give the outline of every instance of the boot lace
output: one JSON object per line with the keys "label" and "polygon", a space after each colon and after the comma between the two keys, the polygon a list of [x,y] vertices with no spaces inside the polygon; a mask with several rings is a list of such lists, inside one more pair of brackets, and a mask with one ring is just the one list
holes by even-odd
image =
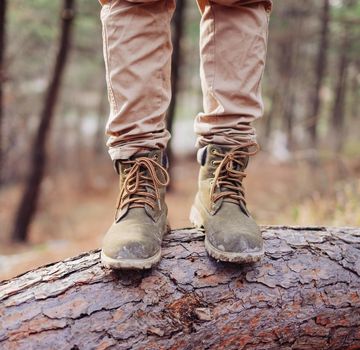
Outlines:
{"label": "boot lace", "polygon": [[[214,149],[212,153],[216,156],[221,157],[223,160],[214,160],[212,164],[218,165],[215,172],[210,193],[211,198],[214,203],[218,201],[221,198],[227,199],[227,201],[237,204],[241,201],[246,207],[245,192],[242,182],[242,180],[247,176],[243,169],[245,168],[248,157],[256,154],[259,150],[259,145],[253,141],[249,141],[248,143],[235,147],[229,152],[224,154]],[[215,192],[218,187],[221,191],[215,194]]]}
{"label": "boot lace", "polygon": [[[115,218],[117,217],[118,212],[129,204],[129,208],[143,208],[147,203],[153,210],[157,204],[161,211],[159,187],[168,185],[169,181],[169,176],[167,170],[154,159],[146,157],[140,157],[133,160],[122,161],[123,164],[132,164],[129,168],[125,169],[126,176],[117,199]],[[159,169],[164,176],[164,180],[160,179],[155,169]],[[148,191],[149,187],[152,191]]]}

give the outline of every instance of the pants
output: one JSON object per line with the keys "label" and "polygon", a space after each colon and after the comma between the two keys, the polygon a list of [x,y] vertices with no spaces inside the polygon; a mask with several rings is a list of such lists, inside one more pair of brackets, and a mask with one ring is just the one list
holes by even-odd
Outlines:
{"label": "pants", "polygon": [[[170,27],[171,18],[175,8],[175,0],[99,0],[102,5],[100,16],[103,30],[103,44],[110,113],[106,127],[108,138],[107,145],[112,159],[125,159],[142,150],[165,148],[170,137],[165,125],[165,116],[171,97],[171,59],[172,49]],[[195,118],[194,129],[197,136],[196,147],[202,147],[210,143],[226,146],[239,145],[256,137],[252,122],[263,115],[263,103],[261,95],[261,81],[265,64],[269,16],[272,4],[270,0],[197,0],[201,14],[200,31],[200,73],[203,96],[203,110]]]}

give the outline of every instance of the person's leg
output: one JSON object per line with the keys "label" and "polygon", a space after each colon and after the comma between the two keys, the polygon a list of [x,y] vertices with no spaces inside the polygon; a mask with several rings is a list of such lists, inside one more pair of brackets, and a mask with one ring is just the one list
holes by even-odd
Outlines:
{"label": "person's leg", "polygon": [[170,136],[165,127],[165,114],[169,104],[171,94],[170,73],[172,47],[170,33],[170,21],[175,5],[174,0],[99,0],[102,4],[101,17],[103,28],[104,55],[110,110],[106,131],[109,136],[108,143],[110,156],[113,160],[120,179],[120,191],[116,207],[115,220],[105,235],[102,243],[101,260],[104,265],[111,268],[134,268],[138,269],[149,268],[158,262],[161,256],[161,241],[167,230],[167,208],[165,202],[165,188],[169,181],[166,167],[167,162],[164,150]]}
{"label": "person's leg", "polygon": [[197,115],[194,126],[197,134],[198,158],[200,164],[199,187],[191,213],[191,220],[196,226],[204,228],[206,233],[205,246],[210,255],[220,260],[239,262],[257,261],[263,253],[263,244],[260,231],[247,209],[242,181],[245,176],[245,170],[250,156],[256,153],[258,147],[256,142],[255,131],[250,123],[263,115],[263,104],[261,96],[261,80],[264,69],[267,43],[269,14],[272,5],[270,0],[197,0],[202,15],[200,27],[201,79],[203,93],[204,111]]}
{"label": "person's leg", "polygon": [[198,135],[197,145],[201,147],[211,143],[227,146],[234,146],[255,139],[255,132],[250,123],[263,115],[263,103],[261,95],[261,79],[264,71],[267,43],[268,21],[272,3],[268,0],[218,0],[210,1],[199,0],[199,4],[202,14],[200,29],[201,77],[204,111],[198,114],[195,121],[195,131]]}
{"label": "person's leg", "polygon": [[175,6],[173,0],[100,0],[103,4],[100,15],[103,28],[103,43],[107,85],[110,108],[110,113],[106,127],[106,133],[109,137],[107,144],[112,159],[126,159],[140,150],[164,149],[170,136],[165,127],[165,114],[171,98],[171,59],[172,49],[170,29],[170,21]]}

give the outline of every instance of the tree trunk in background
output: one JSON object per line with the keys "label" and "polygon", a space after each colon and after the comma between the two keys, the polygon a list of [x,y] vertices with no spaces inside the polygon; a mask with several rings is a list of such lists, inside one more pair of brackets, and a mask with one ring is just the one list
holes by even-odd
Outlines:
{"label": "tree trunk in background", "polygon": [[359,112],[360,91],[360,85],[358,80],[358,76],[360,76],[360,61],[354,65],[354,74],[351,74],[351,90],[352,96],[350,109],[351,111],[351,116],[352,122],[357,122],[358,118],[360,117]]}
{"label": "tree trunk in background", "polygon": [[16,241],[26,241],[30,224],[36,211],[38,201],[40,192],[40,187],[44,174],[46,162],[46,145],[56,104],[67,57],[70,46],[71,31],[74,15],[74,0],[64,0],[63,5],[62,14],[61,33],[57,55],[53,71],[52,77],[45,96],[44,105],[41,115],[39,125],[31,151],[31,157],[30,170],[23,195],[15,217],[12,235],[12,239]]}
{"label": "tree trunk in background", "polygon": [[317,55],[315,67],[315,85],[314,90],[311,97],[310,108],[312,109],[310,115],[311,118],[309,122],[308,129],[309,134],[311,143],[311,147],[316,148],[318,143],[318,126],[319,116],[321,105],[320,92],[326,70],[327,64],[328,35],[329,33],[330,11],[330,5],[329,0],[323,0],[323,5],[321,19],[321,32],[319,45],[319,49]]}
{"label": "tree trunk in background", "polygon": [[335,84],[334,95],[334,103],[332,111],[332,121],[331,129],[332,137],[334,144],[333,143],[335,152],[340,152],[343,146],[345,136],[344,134],[345,108],[345,101],[346,89],[347,77],[349,62],[348,52],[349,48],[350,41],[349,36],[349,30],[346,24],[345,27],[339,54],[339,61],[337,70],[337,79]]}
{"label": "tree trunk in background", "polygon": [[287,139],[287,146],[290,150],[293,141],[292,134],[294,111],[293,112],[294,106],[293,102],[294,100],[293,92],[294,66],[294,52],[295,38],[291,35],[288,41],[284,42],[281,46],[282,52],[283,53],[281,63],[280,61],[281,67],[283,84],[282,93],[282,127],[286,135]]}
{"label": "tree trunk in background", "polygon": [[276,112],[278,108],[279,100],[280,98],[279,87],[275,87],[273,91],[271,99],[271,106],[269,111],[267,115],[266,114],[264,137],[267,143],[269,143],[270,137],[272,132],[273,124],[273,120],[276,114]]}
{"label": "tree trunk in background", "polygon": [[296,147],[296,138],[293,131],[295,126],[298,113],[296,107],[298,99],[297,100],[297,95],[299,88],[298,84],[300,80],[299,77],[303,74],[301,69],[302,63],[301,44],[302,38],[299,34],[303,29],[305,24],[306,12],[300,5],[293,5],[294,6],[289,12],[290,19],[293,27],[298,29],[296,31],[292,30],[290,36],[289,36],[287,45],[283,48],[285,55],[284,68],[286,84],[284,87],[284,116],[283,114],[285,131],[287,136],[287,142],[288,150],[293,151]]}
{"label": "tree trunk in background", "polygon": [[2,183],[2,175],[3,177],[2,171],[4,162],[3,143],[3,127],[4,111],[3,92],[5,77],[5,67],[4,63],[5,49],[6,41],[5,43],[6,35],[6,16],[7,0],[1,0],[0,3],[0,187]]}
{"label": "tree trunk in background", "polygon": [[[166,126],[168,130],[172,133],[173,129],[173,125],[175,114],[176,104],[177,98],[180,79],[179,78],[179,73],[181,61],[181,40],[183,35],[184,21],[184,16],[186,5],[186,0],[177,0],[176,8],[175,13],[173,19],[173,49],[171,71],[171,82],[172,96],[167,114],[166,121]],[[168,145],[167,149],[170,165],[172,164],[173,156],[172,146],[170,141]],[[171,190],[171,183],[168,187],[168,191]],[[171,165],[170,167],[170,176],[171,174]]]}
{"label": "tree trunk in background", "polygon": [[295,96],[294,90],[290,88],[290,90],[288,93],[286,97],[284,111],[284,121],[285,131],[287,138],[287,146],[290,151],[294,149],[294,140],[293,133],[295,114],[294,110],[294,106],[296,101]]}
{"label": "tree trunk in background", "polygon": [[[107,119],[108,108],[108,104],[106,90],[106,85],[104,82],[104,84],[101,89],[100,93],[100,97],[97,114],[98,112],[97,125],[94,141],[94,152],[97,157],[103,156],[104,154],[104,148],[105,142],[104,144],[105,126],[105,119]],[[105,82],[105,78],[104,81]]]}
{"label": "tree trunk in background", "polygon": [[112,271],[101,266],[99,249],[33,270],[0,284],[0,348],[21,350],[122,349],[222,350],[307,349],[355,350],[360,348],[360,233],[358,228],[292,227],[262,227],[265,255],[260,263],[241,266],[229,263],[218,263],[205,254],[203,233],[190,229],[174,230],[163,239],[163,259],[155,268],[145,271]]}

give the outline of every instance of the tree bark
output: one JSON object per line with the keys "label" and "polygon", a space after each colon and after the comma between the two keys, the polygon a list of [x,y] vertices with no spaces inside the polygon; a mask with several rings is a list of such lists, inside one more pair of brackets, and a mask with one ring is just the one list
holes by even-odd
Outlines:
{"label": "tree bark", "polygon": [[58,51],[51,80],[48,87],[45,97],[44,106],[42,111],[39,125],[32,148],[31,155],[30,171],[14,222],[14,228],[12,234],[13,241],[26,241],[29,227],[35,213],[40,192],[40,187],[44,174],[46,162],[46,146],[61,83],[70,45],[72,23],[74,16],[74,0],[63,0],[61,32]]}
{"label": "tree bark", "polygon": [[3,179],[2,171],[4,163],[3,140],[3,126],[4,112],[3,99],[3,95],[5,76],[5,67],[4,63],[6,40],[6,20],[7,0],[1,0],[0,3],[0,187]]}
{"label": "tree bark", "polygon": [[320,92],[325,74],[327,65],[328,37],[329,32],[330,14],[330,0],[323,0],[323,5],[321,19],[321,32],[319,44],[319,49],[317,55],[315,67],[315,85],[314,90],[311,97],[311,101],[310,105],[312,109],[311,112],[311,118],[308,126],[308,130],[312,147],[316,149],[318,142],[318,126],[319,114],[321,106]]}
{"label": "tree bark", "polygon": [[229,263],[218,263],[207,256],[204,250],[203,234],[193,229],[176,230],[166,236],[163,245],[163,257],[159,265],[148,271],[111,271],[101,266],[99,260],[99,249],[28,272],[13,279],[0,283],[0,349],[8,349],[184,349],[302,349],[360,349],[360,228],[286,227],[263,227],[263,233],[266,254],[262,261],[253,265],[241,266]]}

